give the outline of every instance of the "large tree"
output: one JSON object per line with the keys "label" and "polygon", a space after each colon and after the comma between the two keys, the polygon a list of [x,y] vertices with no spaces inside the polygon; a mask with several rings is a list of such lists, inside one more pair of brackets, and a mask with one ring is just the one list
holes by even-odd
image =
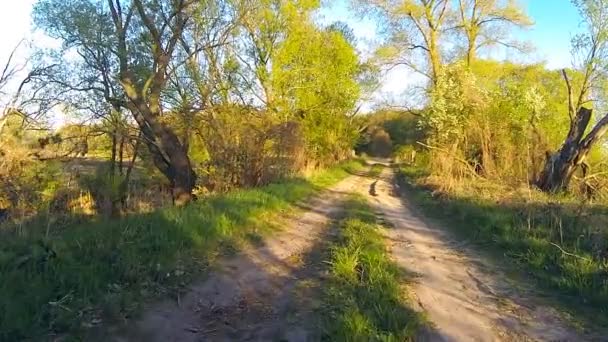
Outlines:
{"label": "large tree", "polygon": [[465,58],[468,65],[473,63],[480,49],[486,48],[495,45],[500,45],[512,48],[521,48],[519,43],[510,41],[508,39],[507,29],[511,26],[516,27],[527,27],[532,25],[532,21],[525,13],[521,7],[513,0],[458,0],[458,14],[456,20],[458,24],[455,28],[462,33],[465,39]]}
{"label": "large tree", "polygon": [[378,23],[382,25],[382,30],[387,36],[387,44],[380,50],[380,54],[383,59],[388,59],[388,63],[392,65],[404,65],[428,77],[431,82],[435,84],[444,60],[441,40],[448,27],[450,15],[450,0],[356,0],[355,3],[365,15],[371,14],[376,16]]}
{"label": "large tree", "polygon": [[108,104],[115,108],[127,108],[137,123],[156,167],[170,181],[175,203],[181,205],[190,201],[196,178],[185,146],[175,133],[161,118],[163,114],[163,96],[176,52],[200,1],[190,0],[174,0],[170,1],[154,0],[41,0],[35,5],[34,16],[35,23],[52,37],[61,40],[63,44],[60,55],[68,55],[67,59],[78,59],[81,67],[80,73],[66,80],[65,85],[74,90],[100,93]]}
{"label": "large tree", "polygon": [[360,88],[357,79],[361,70],[358,57],[353,46],[347,41],[342,32],[334,29],[320,30],[309,22],[304,22],[293,28],[289,31],[289,36],[280,44],[273,59],[272,84],[277,96],[277,106],[281,115],[287,119],[301,121],[308,144],[309,157],[321,163],[331,163],[344,157],[354,145],[355,138],[353,128],[350,124],[348,116],[352,111],[360,94]]}

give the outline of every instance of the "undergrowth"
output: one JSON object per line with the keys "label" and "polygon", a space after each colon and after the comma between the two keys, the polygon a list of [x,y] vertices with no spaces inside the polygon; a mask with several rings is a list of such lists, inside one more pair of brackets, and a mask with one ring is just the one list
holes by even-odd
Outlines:
{"label": "undergrowth", "polygon": [[372,178],[376,178],[377,177],[381,174],[385,167],[383,164],[379,164],[377,163],[372,165],[368,173],[368,177]]}
{"label": "undergrowth", "polygon": [[305,179],[295,179],[259,188],[241,190],[200,200],[184,208],[168,208],[147,214],[131,215],[115,220],[94,219],[89,222],[63,227],[51,227],[50,234],[46,235],[47,227],[25,226],[18,232],[2,232],[0,243],[0,341],[53,339],[64,335],[81,336],[91,327],[111,321],[123,319],[136,314],[143,300],[159,296],[174,295],[195,276],[202,274],[218,255],[234,251],[242,244],[276,228],[270,223],[276,221],[277,214],[294,204],[339,181],[362,166],[361,161],[352,161]]}
{"label": "undergrowth", "polygon": [[354,197],[347,203],[345,218],[339,221],[340,239],[332,250],[330,260],[330,279],[324,289],[324,310],[323,314],[324,339],[330,341],[400,341],[411,340],[414,334],[423,321],[421,317],[407,306],[406,290],[402,285],[404,281],[402,272],[389,258],[374,213],[362,198]]}
{"label": "undergrowth", "polygon": [[539,287],[549,291],[556,302],[582,320],[595,325],[608,325],[608,229],[608,209],[603,205],[582,204],[562,196],[549,196],[530,189],[526,191],[509,191],[491,183],[466,184],[461,190],[442,191],[437,186],[423,182],[426,177],[423,170],[410,167],[400,168],[401,184],[410,188],[415,201],[429,216],[441,219],[460,236],[484,247],[502,260],[523,270],[535,280]]}

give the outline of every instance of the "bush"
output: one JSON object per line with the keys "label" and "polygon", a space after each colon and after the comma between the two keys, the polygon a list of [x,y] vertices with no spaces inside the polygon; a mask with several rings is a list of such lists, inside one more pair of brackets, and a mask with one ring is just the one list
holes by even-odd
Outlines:
{"label": "bush", "polygon": [[300,125],[293,121],[282,122],[267,113],[259,112],[251,107],[216,107],[211,122],[201,122],[198,128],[200,135],[191,146],[191,154],[195,154],[197,161],[197,172],[201,177],[202,185],[210,191],[218,191],[222,192],[232,188],[257,186],[267,184],[298,173],[304,166],[304,143]]}

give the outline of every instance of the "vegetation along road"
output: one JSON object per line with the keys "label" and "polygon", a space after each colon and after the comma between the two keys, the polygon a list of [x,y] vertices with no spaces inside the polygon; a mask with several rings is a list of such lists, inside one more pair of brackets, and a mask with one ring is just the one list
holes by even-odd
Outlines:
{"label": "vegetation along road", "polygon": [[608,0],[0,0],[0,125],[0,342],[27,341],[459,341],[608,341]]}
{"label": "vegetation along road", "polygon": [[[258,341],[371,340],[378,338],[429,341],[582,341],[599,339],[580,330],[547,301],[528,290],[525,283],[513,283],[499,266],[486,261],[443,228],[420,215],[400,190],[391,168],[375,164],[367,171],[359,171],[309,200],[297,204],[297,211],[288,210],[277,219],[281,228],[279,232],[246,248],[236,256],[224,258],[205,279],[192,284],[176,299],[148,305],[140,318],[111,332],[112,339],[120,341],[138,340],[157,341]],[[348,244],[360,244],[349,250]]]}

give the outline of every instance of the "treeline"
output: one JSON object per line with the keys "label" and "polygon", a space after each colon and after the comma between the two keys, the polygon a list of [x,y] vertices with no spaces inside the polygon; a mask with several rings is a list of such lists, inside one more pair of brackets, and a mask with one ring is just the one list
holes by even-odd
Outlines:
{"label": "treeline", "polygon": [[[573,179],[592,197],[598,185],[605,153],[601,145],[608,126],[608,116],[604,115],[608,53],[608,3],[602,0],[573,1],[581,16],[581,31],[572,38],[573,67],[559,71],[546,69],[542,64],[523,64],[486,60],[478,57],[490,47],[497,45],[522,51],[526,45],[509,39],[511,28],[524,28],[533,24],[522,8],[512,1],[467,0],[451,1],[412,1],[402,8],[394,7],[385,2],[360,0],[363,12],[375,15],[380,23],[386,23],[387,41],[377,52],[378,59],[386,66],[405,65],[428,78],[421,95],[426,103],[401,109],[403,130],[388,135],[394,139],[407,134],[417,137],[397,144],[406,146],[399,151],[412,157],[416,151],[426,153],[430,172],[446,180],[481,178],[508,184],[529,184],[545,192],[552,193],[573,190],[570,186]],[[385,112],[372,119],[372,127],[384,126],[384,130],[389,130],[396,117],[386,118]],[[378,138],[380,133],[375,131],[367,133]]]}
{"label": "treeline", "polygon": [[[354,36],[346,24],[336,23],[323,28],[312,19],[321,2],[315,0],[205,1],[120,0],[106,1],[70,0],[39,0],[33,8],[34,25],[61,44],[54,50],[37,51],[30,61],[30,73],[5,108],[2,118],[0,152],[13,155],[17,149],[27,148],[19,160],[4,157],[1,169],[0,206],[5,213],[41,210],[39,202],[54,206],[55,194],[68,184],[65,163],[55,162],[62,158],[84,156],[100,161],[94,169],[93,189],[104,212],[115,215],[126,209],[127,198],[139,181],[146,181],[139,188],[169,189],[174,204],[187,204],[195,195],[269,183],[307,170],[331,165],[350,156],[359,132],[352,121],[356,103],[372,69],[361,62],[354,48]],[[56,132],[49,131],[43,120],[55,117],[60,112],[76,118],[84,124],[67,126]],[[9,60],[7,68],[19,69],[15,60]],[[16,82],[18,73],[10,74]],[[27,191],[31,198],[22,196]]]}
{"label": "treeline", "polygon": [[[383,155],[388,150],[400,165],[399,181],[413,199],[428,215],[444,220],[444,226],[477,248],[491,250],[483,256],[535,279],[535,284],[587,326],[606,326],[606,308],[608,304],[608,229],[606,158],[606,133],[608,126],[606,81],[608,76],[608,2],[604,0],[578,0],[573,2],[580,14],[580,32],[572,38],[572,69],[550,70],[541,64],[529,64],[482,59],[470,51],[479,51],[481,41],[496,42],[502,39],[496,32],[506,32],[518,21],[507,19],[507,14],[525,18],[522,10],[510,2],[474,0],[446,1],[409,1],[407,7],[396,9],[381,1],[363,1],[390,24],[391,39],[381,51],[389,64],[407,63],[428,77],[422,91],[423,104],[414,107],[378,111],[365,120],[367,127],[360,151]],[[472,40],[470,32],[482,32]]]}

